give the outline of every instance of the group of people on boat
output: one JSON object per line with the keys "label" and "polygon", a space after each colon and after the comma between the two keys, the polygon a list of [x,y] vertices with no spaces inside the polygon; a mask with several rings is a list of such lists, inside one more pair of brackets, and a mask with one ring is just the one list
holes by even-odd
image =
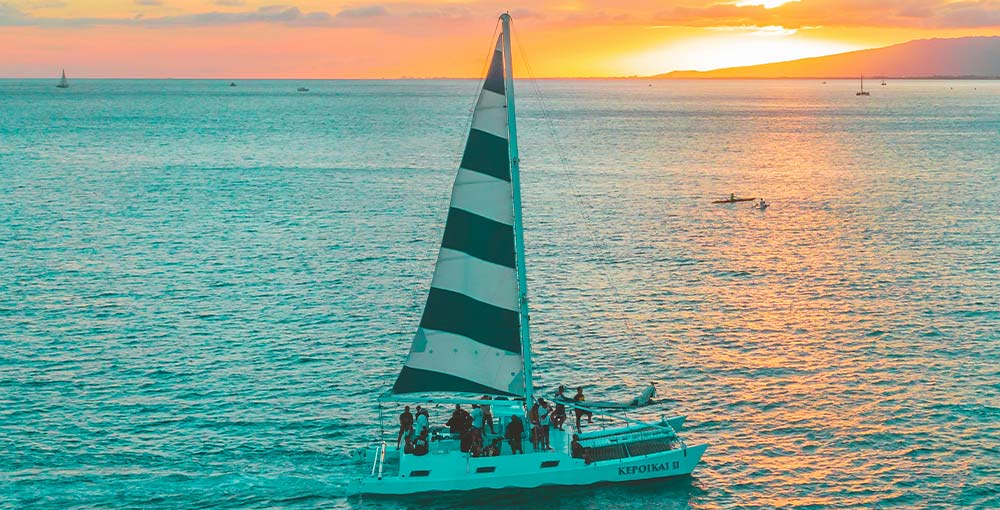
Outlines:
{"label": "group of people on boat", "polygon": [[[471,413],[457,403],[445,424],[451,437],[458,438],[460,450],[475,457],[499,455],[502,443],[506,440],[512,454],[524,453],[523,440],[527,431],[534,451],[552,450],[550,439],[552,429],[563,431],[568,418],[567,405],[586,402],[582,387],[578,387],[575,396],[566,396],[564,386],[559,386],[551,402],[539,397],[528,410],[526,418],[527,428],[522,417],[515,414],[505,418],[498,433],[490,405],[483,403],[471,404]],[[413,414],[409,406],[405,406],[399,417],[399,432],[397,438],[397,449],[401,447],[404,454],[423,455],[428,454],[431,437],[429,414],[426,408],[418,406]],[[581,430],[581,420],[586,417],[588,423],[592,423],[593,415],[591,411],[574,407],[577,433]],[[487,395],[482,400],[490,400]]]}
{"label": "group of people on boat", "polygon": [[[581,403],[586,401],[582,387],[577,387],[575,396],[569,397],[565,394],[565,386],[560,385],[552,399],[558,402],[570,402]],[[586,416],[588,424],[592,423],[593,416],[592,412],[578,407],[574,407],[576,430],[581,432],[581,418]]]}
{"label": "group of people on boat", "polygon": [[397,440],[397,449],[402,443],[404,446],[404,453],[409,453],[417,455],[423,455],[429,452],[429,438],[430,434],[429,419],[429,414],[427,410],[418,405],[415,414],[411,414],[409,406],[404,406],[404,410],[399,417],[400,428]]}

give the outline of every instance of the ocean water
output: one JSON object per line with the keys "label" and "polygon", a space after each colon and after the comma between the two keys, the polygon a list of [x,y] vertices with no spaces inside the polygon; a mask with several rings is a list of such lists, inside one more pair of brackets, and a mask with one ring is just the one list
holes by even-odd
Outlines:
{"label": "ocean water", "polygon": [[[518,83],[528,272],[537,384],[546,393],[559,384],[587,384],[590,398],[627,398],[653,380],[666,403],[652,414],[687,414],[686,441],[711,445],[692,477],[643,484],[399,499],[344,498],[346,483],[366,469],[348,455],[378,436],[377,396],[394,380],[419,319],[477,86],[473,81],[242,81],[73,81],[70,90],[55,89],[55,79],[0,82],[0,508],[282,508],[693,508],[1000,508],[1000,81],[891,81],[859,99],[852,81],[547,81]],[[731,193],[769,199],[770,210],[708,203]],[[431,421],[444,421],[447,411],[436,407]]]}

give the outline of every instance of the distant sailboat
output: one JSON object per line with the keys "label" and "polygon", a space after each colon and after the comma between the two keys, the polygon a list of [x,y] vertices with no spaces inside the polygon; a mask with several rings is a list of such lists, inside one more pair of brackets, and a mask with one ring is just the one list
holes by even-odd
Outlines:
{"label": "distant sailboat", "polygon": [[860,87],[861,85],[860,91],[856,92],[856,96],[869,96],[870,94],[869,92],[864,90],[863,85],[863,75],[861,75],[861,82]]}
{"label": "distant sailboat", "polygon": [[61,79],[59,83],[57,85],[58,88],[69,88],[69,84],[66,75],[65,71],[63,68]]}
{"label": "distant sailboat", "polygon": [[883,79],[881,83],[882,86],[886,86],[887,85],[884,79]]}

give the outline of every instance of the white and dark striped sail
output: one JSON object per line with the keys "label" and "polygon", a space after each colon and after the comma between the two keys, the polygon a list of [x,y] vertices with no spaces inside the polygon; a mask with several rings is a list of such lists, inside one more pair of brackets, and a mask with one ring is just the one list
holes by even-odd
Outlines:
{"label": "white and dark striped sail", "polygon": [[524,396],[524,369],[520,333],[519,291],[516,258],[508,126],[505,91],[503,47],[501,35],[474,111],[471,129],[454,185],[445,230],[424,312],[406,362],[392,389],[392,393],[447,392]]}

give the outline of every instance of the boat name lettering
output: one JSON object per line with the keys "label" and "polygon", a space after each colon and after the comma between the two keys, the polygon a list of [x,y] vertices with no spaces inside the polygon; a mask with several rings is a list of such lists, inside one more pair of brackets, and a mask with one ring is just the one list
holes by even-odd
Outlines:
{"label": "boat name lettering", "polygon": [[669,466],[668,463],[659,463],[657,464],[650,464],[635,466],[622,467],[618,468],[618,472],[619,476],[622,476],[636,474],[641,474],[669,470]]}

